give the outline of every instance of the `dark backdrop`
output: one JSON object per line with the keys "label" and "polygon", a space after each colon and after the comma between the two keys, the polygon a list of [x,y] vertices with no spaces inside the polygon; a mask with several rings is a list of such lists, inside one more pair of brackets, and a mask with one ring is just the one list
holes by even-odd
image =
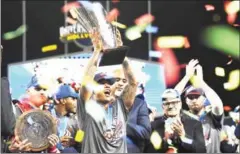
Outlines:
{"label": "dark backdrop", "polygon": [[[211,3],[195,1],[151,1],[151,7],[152,13],[155,17],[154,25],[159,27],[159,32],[152,35],[152,42],[154,42],[158,36],[169,35],[187,35],[190,41],[191,48],[187,49],[174,49],[174,51],[180,64],[186,63],[193,58],[198,58],[204,69],[204,78],[207,82],[220,96],[225,104],[234,107],[240,102],[240,98],[237,90],[228,92],[223,87],[223,83],[228,81],[228,73],[232,70],[237,69],[239,65],[239,61],[234,60],[231,65],[225,65],[229,61],[229,57],[215,50],[204,47],[200,42],[199,37],[203,28],[209,25],[216,24],[226,24],[226,15],[224,11],[222,2],[211,2]],[[41,58],[56,55],[64,54],[64,44],[59,41],[59,27],[64,26],[64,16],[61,12],[61,8],[64,4],[64,1],[31,1],[27,1],[26,18],[28,28],[27,35],[27,60]],[[22,6],[21,1],[12,1],[3,0],[1,9],[2,13],[2,34],[6,32],[14,30],[22,24]],[[110,9],[115,7],[120,10],[120,16],[118,21],[127,25],[128,26],[134,25],[134,20],[141,15],[147,13],[147,1],[120,1],[120,3],[110,3]],[[4,46],[2,74],[6,76],[6,66],[10,63],[22,61],[22,36],[15,39],[6,41],[2,39],[2,45]],[[145,32],[140,39],[133,41],[129,41],[124,38],[124,32],[122,29],[121,31],[124,43],[132,48],[129,57],[133,57],[148,60],[148,36]],[[43,53],[41,51],[41,47],[50,44],[58,44],[58,50],[53,52]],[[226,77],[221,78],[215,76],[214,69],[217,66],[224,67],[226,71]],[[69,53],[82,51],[72,43],[69,43],[68,48]],[[206,12],[204,6],[206,4],[213,4],[215,7],[215,11],[211,12]],[[213,21],[213,16],[215,13],[221,16],[220,21],[216,22]],[[181,73],[181,77],[186,72],[182,68]],[[106,5],[106,1],[101,1],[103,5]]]}

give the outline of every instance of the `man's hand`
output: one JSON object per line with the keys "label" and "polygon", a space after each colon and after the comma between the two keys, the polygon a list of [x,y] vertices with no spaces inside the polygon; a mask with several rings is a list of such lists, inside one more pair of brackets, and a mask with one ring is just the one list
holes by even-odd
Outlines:
{"label": "man's hand", "polygon": [[58,142],[59,144],[59,140],[60,141],[58,136],[54,134],[48,136],[50,147],[49,145],[50,148],[56,146],[57,144]]}
{"label": "man's hand", "polygon": [[103,44],[100,33],[95,29],[92,29],[94,30],[90,32],[90,34],[93,46],[95,51],[102,51],[103,49]]}
{"label": "man's hand", "polygon": [[60,139],[61,142],[64,147],[67,147],[71,145],[71,141],[72,137],[70,136],[62,136]]}
{"label": "man's hand", "polygon": [[60,141],[64,147],[70,146],[71,143],[70,142],[72,138],[71,136],[71,132],[68,130],[66,130],[64,136],[63,135],[60,139]]}
{"label": "man's hand", "polygon": [[190,78],[194,75],[195,71],[196,68],[195,68],[199,61],[196,59],[192,59],[188,64],[186,67],[186,76]]}
{"label": "man's hand", "polygon": [[178,121],[173,122],[171,128],[172,126],[172,129],[177,135],[181,137],[185,137],[185,132],[184,127],[181,121],[180,120],[176,120]]}
{"label": "man's hand", "polygon": [[24,141],[19,141],[16,137],[12,142],[10,146],[9,147],[9,151],[11,151],[13,153],[22,152],[26,152],[31,151],[31,149],[32,143],[28,143],[28,139],[22,140]]}
{"label": "man's hand", "polygon": [[197,75],[197,79],[200,84],[198,85],[202,86],[200,85],[204,82],[203,75],[203,70],[201,65],[199,63],[196,67]]}

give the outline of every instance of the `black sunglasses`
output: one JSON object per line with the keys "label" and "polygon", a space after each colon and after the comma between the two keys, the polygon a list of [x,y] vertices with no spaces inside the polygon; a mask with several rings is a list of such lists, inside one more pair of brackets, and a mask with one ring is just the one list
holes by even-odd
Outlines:
{"label": "black sunglasses", "polygon": [[46,91],[47,89],[40,86],[36,86],[33,88],[37,91],[42,91],[40,90]]}
{"label": "black sunglasses", "polygon": [[98,81],[98,84],[104,85],[105,84],[113,85],[115,83],[115,79],[113,78],[111,79],[102,79]]}
{"label": "black sunglasses", "polygon": [[187,98],[191,100],[197,99],[202,95],[193,94],[191,95],[187,95]]}
{"label": "black sunglasses", "polygon": [[164,106],[169,107],[171,105],[175,106],[181,102],[179,101],[175,101],[173,102],[167,102],[163,103]]}

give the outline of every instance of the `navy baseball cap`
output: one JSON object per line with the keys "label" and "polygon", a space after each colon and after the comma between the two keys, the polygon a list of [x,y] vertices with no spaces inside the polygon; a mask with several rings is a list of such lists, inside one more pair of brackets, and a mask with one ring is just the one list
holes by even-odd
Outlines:
{"label": "navy baseball cap", "polygon": [[192,86],[190,86],[186,88],[185,93],[185,97],[189,95],[201,95],[205,96],[204,91],[200,88],[196,88]]}
{"label": "navy baseball cap", "polygon": [[110,85],[114,84],[115,80],[115,78],[111,75],[106,73],[100,72],[102,73],[97,73],[94,78],[94,82],[95,80],[98,84],[99,83],[104,80],[105,80],[106,82],[107,80]]}
{"label": "navy baseball cap", "polygon": [[79,94],[75,92],[75,90],[69,85],[61,85],[58,90],[56,94],[56,99],[61,99],[69,97],[76,98],[76,99],[79,98]]}

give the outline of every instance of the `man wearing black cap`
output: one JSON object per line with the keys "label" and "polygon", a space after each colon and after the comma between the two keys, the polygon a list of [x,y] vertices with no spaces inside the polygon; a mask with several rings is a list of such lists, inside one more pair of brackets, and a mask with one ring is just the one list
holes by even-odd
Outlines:
{"label": "man wearing black cap", "polygon": [[97,62],[100,57],[102,49],[102,44],[99,33],[93,31],[92,36],[92,41],[94,46],[94,50],[93,54],[88,63],[85,74],[84,74],[81,85],[82,85],[80,92],[80,100],[78,103],[77,112],[79,123],[81,124],[81,128],[84,132],[84,138],[82,142],[82,153],[127,153],[127,150],[125,136],[126,131],[125,120],[124,110],[120,102],[115,100],[113,86],[115,79],[108,74],[104,73],[95,74],[98,66]]}
{"label": "man wearing black cap", "polygon": [[163,102],[162,106],[164,115],[157,118],[152,124],[152,128],[153,132],[157,132],[160,137],[162,138],[162,142],[158,143],[161,145],[156,145],[156,142],[151,140],[151,142],[147,148],[147,152],[156,153],[154,152],[166,153],[171,149],[175,149],[174,153],[202,153],[206,152],[206,149],[203,134],[202,124],[198,121],[191,117],[181,111],[182,107],[182,104],[179,93],[173,89],[166,89],[162,95],[162,100]]}
{"label": "man wearing black cap", "polygon": [[[183,90],[190,79],[194,74],[196,70],[199,87],[197,88],[191,86],[187,88],[186,87],[185,100],[191,113],[197,116],[197,119],[201,120],[203,126],[205,141],[207,149],[207,153],[220,153],[220,133],[222,128],[223,120],[223,105],[222,101],[215,91],[210,87],[206,83],[203,78],[203,72],[202,68],[199,63],[198,65],[198,60],[191,60],[187,66],[186,67],[186,74],[180,82],[176,85],[175,89],[181,93],[183,92]],[[211,106],[211,111],[207,113],[203,114],[206,116],[201,117],[201,115],[205,112],[204,109],[204,103],[206,99],[210,102]]]}

